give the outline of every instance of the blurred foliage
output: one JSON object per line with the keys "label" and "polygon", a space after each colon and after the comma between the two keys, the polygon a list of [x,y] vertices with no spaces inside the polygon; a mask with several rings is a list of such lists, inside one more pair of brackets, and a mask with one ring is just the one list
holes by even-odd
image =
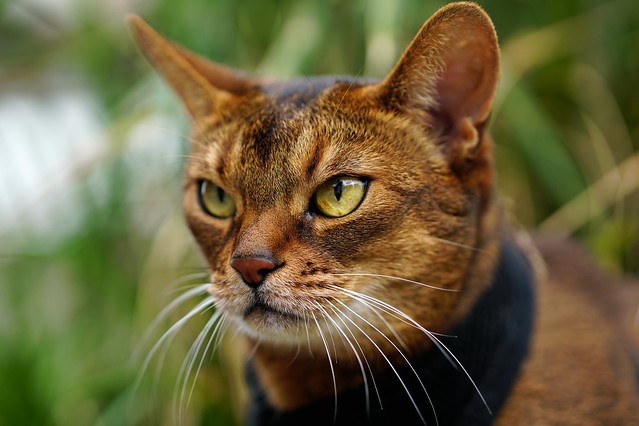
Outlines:
{"label": "blurred foliage", "polygon": [[[68,186],[53,186],[30,204],[18,206],[26,212],[52,203],[65,204],[67,210],[83,213],[49,217],[54,229],[68,224],[66,233],[42,233],[25,220],[0,227],[0,425],[80,425],[173,424],[173,388],[184,356],[197,332],[197,324],[177,335],[158,375],[153,364],[138,388],[134,383],[141,364],[130,359],[151,319],[175,296],[171,284],[180,277],[203,271],[192,242],[180,218],[180,155],[186,153],[187,120],[176,101],[137,52],[122,19],[126,12],[138,12],[156,28],[188,48],[235,67],[278,76],[331,73],[383,77],[426,18],[444,3],[439,1],[238,0],[132,1],[109,2],[0,0],[0,97],[19,91],[38,100],[42,93],[79,89],[92,98],[106,148],[89,162],[80,162],[71,151],[66,168],[74,180],[72,204],[60,201]],[[639,101],[639,3],[634,0],[480,0],[493,18],[501,40],[504,62],[502,84],[493,117],[500,188],[521,224],[554,233],[580,237],[612,271],[639,272]],[[234,395],[233,367],[214,357],[209,368],[200,373],[190,407],[183,416],[184,425],[235,424],[238,400]],[[195,275],[180,286],[202,283],[206,278]],[[11,141],[0,139],[0,155],[5,155]],[[49,75],[65,75],[64,84]],[[42,155],[33,148],[33,159]]]}

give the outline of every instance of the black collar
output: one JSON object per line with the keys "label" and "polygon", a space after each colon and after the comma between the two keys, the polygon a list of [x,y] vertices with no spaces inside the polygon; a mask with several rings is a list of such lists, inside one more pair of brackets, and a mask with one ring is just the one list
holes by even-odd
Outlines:
{"label": "black collar", "polygon": [[[454,327],[449,333],[456,338],[440,338],[472,377],[485,399],[486,405],[462,369],[452,363],[436,347],[411,361],[429,394],[437,414],[437,422],[422,386],[408,367],[402,367],[399,371],[428,425],[489,425],[506,401],[529,346],[533,317],[533,284],[532,271],[528,260],[512,242],[504,241],[492,285],[480,298],[464,321]],[[334,398],[330,397],[293,411],[281,412],[270,406],[253,370],[249,364],[247,378],[253,399],[247,418],[247,424],[252,425],[389,425],[395,424],[410,425],[423,423],[404,389],[392,372],[375,378],[383,406],[379,406],[375,394],[371,390],[370,410],[368,414],[362,388],[338,394],[338,416],[334,419]]]}

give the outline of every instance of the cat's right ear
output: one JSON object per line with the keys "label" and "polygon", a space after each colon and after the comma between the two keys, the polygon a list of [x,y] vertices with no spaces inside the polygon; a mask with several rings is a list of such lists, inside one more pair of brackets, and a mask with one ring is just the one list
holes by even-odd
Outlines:
{"label": "cat's right ear", "polygon": [[244,95],[257,85],[253,80],[230,68],[220,65],[187,50],[169,41],[159,34],[137,15],[128,15],[127,19],[137,44],[140,49],[152,65],[163,77],[179,96],[187,109],[194,119],[202,118],[215,113],[220,110],[222,104],[231,97]]}
{"label": "cat's right ear", "polygon": [[416,117],[438,135],[450,162],[456,166],[473,165],[482,151],[483,131],[491,110],[499,75],[499,53],[496,33],[489,17],[477,4],[466,2],[448,4],[434,14],[424,25],[391,72],[379,86],[379,97],[388,107]]}

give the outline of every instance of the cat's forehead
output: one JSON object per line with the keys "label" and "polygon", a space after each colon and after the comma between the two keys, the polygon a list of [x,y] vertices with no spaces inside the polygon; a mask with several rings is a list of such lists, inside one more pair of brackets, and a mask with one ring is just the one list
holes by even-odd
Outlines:
{"label": "cat's forehead", "polygon": [[[257,95],[242,102],[224,123],[199,136],[191,157],[198,159],[192,163],[189,172],[192,178],[203,178],[212,180],[252,209],[261,210],[293,201],[296,195],[301,202],[308,203],[308,198],[319,185],[332,178],[340,176],[357,176],[370,179],[387,179],[400,190],[407,190],[412,176],[426,167],[424,163],[441,156],[433,153],[433,144],[424,142],[422,128],[384,108],[369,92],[370,82],[350,78],[330,77],[295,80],[289,83],[272,83]],[[196,176],[198,166],[204,174]]]}
{"label": "cat's forehead", "polygon": [[299,185],[300,181],[308,177],[304,170],[310,168],[308,157],[315,155],[311,151],[320,149],[322,143],[316,135],[321,122],[318,99],[324,95],[330,85],[300,81],[289,84],[270,84],[262,89],[260,95],[245,100],[235,111],[230,113],[226,121],[203,132],[198,136],[193,155],[205,161],[199,163],[203,166],[204,178],[212,179],[229,191],[237,191],[245,202],[261,208],[268,208]]}

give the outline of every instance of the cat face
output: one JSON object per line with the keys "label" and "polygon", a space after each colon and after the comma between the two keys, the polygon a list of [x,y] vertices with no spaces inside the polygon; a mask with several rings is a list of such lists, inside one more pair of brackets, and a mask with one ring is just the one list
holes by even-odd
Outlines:
{"label": "cat face", "polygon": [[187,222],[211,268],[211,293],[218,309],[235,322],[246,335],[276,343],[320,342],[322,327],[340,326],[334,321],[350,321],[365,329],[384,329],[384,336],[414,328],[416,323],[435,332],[448,324],[465,290],[488,229],[485,218],[492,205],[492,178],[489,142],[483,131],[497,83],[498,55],[494,30],[484,13],[472,8],[463,13],[447,10],[427,22],[392,72],[381,82],[320,78],[284,83],[248,78],[168,43],[137,18],[131,19],[141,48],[176,89],[194,119],[194,136],[186,172],[184,207]]}
{"label": "cat face", "polygon": [[[377,295],[401,309],[405,298],[418,291],[433,293],[432,304],[450,303],[451,293],[419,288],[415,285],[376,278],[335,274],[383,274],[421,281],[443,288],[457,288],[460,276],[450,276],[451,264],[466,264],[472,252],[458,245],[472,246],[474,241],[473,208],[432,137],[416,122],[411,122],[376,103],[370,87],[343,82],[319,89],[305,100],[282,97],[267,87],[228,114],[233,118],[225,122],[213,122],[197,136],[187,171],[184,208],[188,222],[213,271],[211,292],[218,302],[218,307],[237,320],[245,331],[263,337],[302,336],[305,340],[305,322],[314,314],[319,318],[342,302],[357,305],[344,289],[372,296]],[[318,193],[327,182],[341,184],[348,179],[361,182],[361,200],[352,203],[353,211],[339,217],[330,217],[317,203]],[[227,217],[217,217],[203,206],[202,184],[217,186],[234,201],[235,211]],[[272,263],[259,283],[249,282],[233,264],[235,259],[266,259]],[[335,190],[331,185],[329,195],[336,201]]]}

